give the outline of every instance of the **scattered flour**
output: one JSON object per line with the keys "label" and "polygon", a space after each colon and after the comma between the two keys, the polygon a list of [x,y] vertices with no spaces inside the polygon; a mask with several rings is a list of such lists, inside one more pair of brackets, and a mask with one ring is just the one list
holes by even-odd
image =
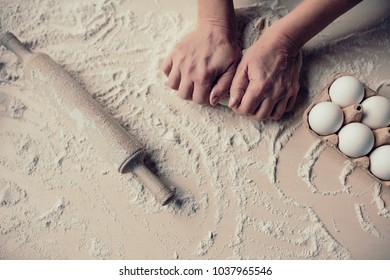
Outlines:
{"label": "scattered flour", "polygon": [[390,218],[390,210],[386,208],[386,207],[385,203],[381,197],[381,192],[382,186],[380,183],[376,183],[373,187],[373,198],[372,203],[373,203],[377,206],[378,210],[378,215],[379,215],[385,218]]}
{"label": "scattered flour", "polygon": [[356,166],[352,163],[354,162],[347,160],[349,161],[345,161],[344,166],[339,177],[341,183],[344,188],[344,190],[350,193],[350,191],[351,185],[347,184],[347,179],[352,173],[354,169],[355,171]]}
{"label": "scattered flour", "polygon": [[[17,185],[13,183],[7,182],[2,190],[0,190],[0,207],[8,206],[12,206],[16,204],[26,198],[27,195],[25,190]],[[0,183],[2,182],[1,180]]]}
{"label": "scattered flour", "polygon": [[0,233],[1,235],[5,235],[10,233],[18,229],[21,225],[21,221],[15,216],[7,217],[8,216],[3,216],[1,221],[0,228]]}
{"label": "scattered flour", "polygon": [[28,108],[27,107],[23,102],[18,99],[14,98],[11,96],[3,92],[0,92],[0,117],[2,116],[20,120],[23,116],[24,111]]}
{"label": "scattered flour", "polygon": [[93,259],[104,259],[110,256],[111,254],[111,249],[109,245],[109,244],[106,243],[101,241],[98,237],[93,237],[95,238],[92,238],[89,251],[90,254]]}
{"label": "scattered flour", "polygon": [[[277,168],[282,150],[300,126],[303,108],[328,82],[335,72],[349,72],[376,89],[383,81],[372,76],[388,51],[390,44],[388,23],[384,23],[370,33],[360,34],[316,49],[304,50],[301,84],[306,91],[301,95],[295,112],[287,114],[281,121],[256,122],[235,115],[226,107],[209,108],[183,101],[165,87],[161,63],[174,44],[195,26],[194,22],[186,19],[176,12],[152,10],[140,14],[129,8],[134,2],[97,0],[92,3],[72,1],[66,4],[43,0],[5,1],[0,14],[0,33],[11,30],[33,50],[46,52],[84,86],[102,106],[114,116],[122,126],[138,138],[150,156],[148,160],[153,170],[170,187],[176,191],[177,200],[165,208],[156,203],[133,175],[119,176],[75,128],[64,123],[60,114],[38,91],[32,91],[24,81],[21,66],[10,52],[2,51],[0,58],[0,86],[13,86],[22,92],[20,99],[7,91],[0,89],[0,120],[6,124],[6,133],[0,132],[0,139],[7,149],[0,149],[0,173],[8,176],[21,177],[30,183],[28,202],[24,190],[15,186],[0,189],[0,210],[9,210],[11,205],[19,208],[15,214],[1,217],[0,237],[13,234],[24,241],[20,255],[29,258],[93,258],[97,259],[139,257],[152,258],[144,254],[143,245],[158,258],[186,259],[195,256],[203,258],[274,259],[346,259],[354,257],[331,234],[313,208],[280,192]],[[238,11],[242,47],[246,48],[257,38],[262,27],[284,15],[287,11],[272,0],[253,8]],[[304,157],[305,162],[297,166],[298,174],[313,193],[322,194],[314,183],[316,162],[325,148],[317,141]],[[380,186],[375,186],[372,203],[377,205],[379,217],[389,218],[390,214],[380,194]],[[375,225],[365,217],[365,208],[357,204],[356,213],[363,230],[375,235]],[[347,178],[352,172],[352,167],[346,164],[339,177],[344,190],[348,192]],[[47,212],[40,213],[41,196],[56,203]],[[19,246],[8,243],[0,258],[6,258]],[[362,58],[346,60],[345,52],[349,56]],[[216,237],[223,248],[217,248]],[[267,179],[260,182],[256,176]],[[380,33],[384,34],[376,44]],[[38,198],[30,199],[32,193]]]}
{"label": "scattered flour", "polygon": [[307,152],[307,154],[303,157],[305,158],[307,162],[300,165],[298,170],[298,174],[307,184],[310,189],[313,193],[317,193],[319,191],[314,182],[314,176],[313,169],[315,164],[322,153],[325,149],[326,148],[326,144],[320,139],[318,140],[317,140]]}
{"label": "scattered flour", "polygon": [[209,231],[204,239],[200,241],[200,243],[197,248],[195,254],[197,256],[201,256],[205,255],[212,246],[213,246],[215,238],[216,238],[216,234],[210,231]]}
{"label": "scattered flour", "polygon": [[56,202],[51,209],[48,210],[38,217],[38,221],[42,223],[42,224],[45,228],[54,229],[57,227],[60,222],[60,218],[63,213],[65,209],[66,203],[65,199],[61,197],[62,198],[58,198]]}
{"label": "scattered flour", "polygon": [[364,216],[364,207],[363,205],[355,204],[355,209],[358,220],[363,230],[371,235],[375,236],[377,238],[383,238],[376,227],[374,225],[368,218]]}

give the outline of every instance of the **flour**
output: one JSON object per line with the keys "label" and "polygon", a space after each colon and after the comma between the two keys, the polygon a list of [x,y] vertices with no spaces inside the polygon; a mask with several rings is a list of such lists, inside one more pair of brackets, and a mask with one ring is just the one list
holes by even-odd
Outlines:
{"label": "flour", "polygon": [[350,193],[349,189],[351,188],[351,185],[347,184],[347,179],[350,174],[354,171],[356,167],[352,162],[353,161],[345,161],[344,163],[344,167],[339,177],[341,183],[345,190],[349,193]]}
{"label": "flour", "polygon": [[26,198],[26,192],[24,189],[13,183],[9,182],[0,181],[0,186],[5,184],[5,185],[0,191],[0,207],[9,206],[15,205],[16,204]]}
{"label": "flour", "polygon": [[383,238],[376,227],[373,224],[368,218],[364,217],[364,206],[356,204],[355,206],[355,210],[360,224],[363,230],[368,233],[372,235],[377,238]]}
{"label": "flour", "polygon": [[38,217],[39,222],[41,222],[44,227],[52,229],[58,226],[59,221],[60,223],[60,218],[64,211],[65,207],[65,202],[64,198],[58,198],[57,202],[56,202],[52,208],[42,214]]}
{"label": "flour", "polygon": [[[0,63],[0,136],[0,173],[8,178],[21,180],[24,184],[3,186],[0,190],[1,219],[0,240],[5,247],[0,256],[6,260],[17,247],[21,258],[81,258],[186,259],[196,258],[213,259],[346,259],[354,257],[323,221],[327,218],[319,215],[309,202],[280,191],[288,187],[293,192],[303,186],[281,185],[282,171],[277,169],[287,143],[298,133],[304,108],[325,86],[336,72],[349,72],[373,88],[378,88],[386,79],[375,75],[390,46],[389,23],[385,22],[374,30],[316,48],[304,50],[300,92],[296,107],[279,121],[257,122],[235,115],[229,108],[200,106],[183,100],[165,86],[165,78],[161,70],[162,61],[181,37],[195,28],[195,22],[174,11],[157,8],[139,13],[130,1],[105,1],[56,3],[44,0],[22,1],[4,1],[0,15],[0,33],[12,31],[33,50],[47,53],[65,69],[128,131],[138,139],[148,153],[146,164],[162,181],[176,193],[176,200],[167,207],[159,206],[133,174],[120,175],[91,145],[85,135],[74,126],[67,124],[56,107],[25,81],[20,64],[14,55],[1,48]],[[264,27],[286,14],[286,10],[273,0],[254,8],[238,10],[241,48],[247,48],[259,35]],[[296,154],[303,159],[300,164],[291,167],[313,195],[327,196],[317,188],[316,163],[326,150],[324,145],[316,141],[306,154]],[[381,187],[375,186],[369,203],[354,209],[361,231],[368,232],[376,238],[375,228],[387,241],[386,231],[377,226],[375,217],[367,218],[367,205],[376,206],[379,218],[390,218],[388,207],[381,196]],[[348,179],[354,175],[352,165],[345,164],[339,175],[342,190],[333,195],[349,195],[350,184]],[[85,120],[80,119],[75,107],[74,116],[81,128]],[[335,217],[334,221],[341,232],[341,223]],[[5,241],[13,238],[14,244]],[[377,33],[383,33],[379,41]]]}
{"label": "flour", "polygon": [[11,96],[3,92],[0,92],[0,116],[8,117],[10,118],[17,119],[21,119],[23,116],[24,111],[27,109],[26,105],[22,103],[19,99],[14,98]]}
{"label": "flour", "polygon": [[101,241],[98,237],[95,237],[91,239],[91,242],[89,251],[93,259],[104,259],[109,256],[110,256],[111,252],[110,246],[107,244]]}
{"label": "flour", "polygon": [[313,145],[308,151],[305,157],[307,159],[307,163],[301,164],[298,170],[298,173],[301,178],[305,181],[312,192],[314,193],[318,192],[318,188],[315,186],[314,179],[313,168],[319,157],[325,149],[326,145],[323,141],[319,139]]}
{"label": "flour", "polygon": [[381,190],[382,186],[380,183],[376,183],[373,187],[373,197],[372,202],[377,206],[378,210],[378,215],[382,216],[386,218],[390,218],[390,212],[388,208],[387,210],[385,203],[381,197]]}
{"label": "flour", "polygon": [[216,234],[210,231],[204,239],[202,240],[201,241],[197,248],[195,253],[196,255],[197,256],[201,256],[205,255],[212,246],[214,243],[215,235]]}

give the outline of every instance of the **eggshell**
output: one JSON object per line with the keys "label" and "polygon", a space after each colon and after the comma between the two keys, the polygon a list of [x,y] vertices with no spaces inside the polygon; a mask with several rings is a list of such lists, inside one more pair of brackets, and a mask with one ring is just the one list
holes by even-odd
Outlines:
{"label": "eggshell", "polygon": [[372,174],[380,179],[388,181],[389,179],[390,181],[390,145],[385,145],[375,149],[370,155],[369,157],[370,161],[370,171]]}
{"label": "eggshell", "polygon": [[366,99],[362,102],[363,111],[363,115],[362,122],[371,128],[374,129],[385,127],[390,124],[390,100],[385,97],[381,96],[373,96]]}
{"label": "eggshell", "polygon": [[320,102],[313,107],[310,111],[308,117],[308,121],[311,129],[320,135],[328,135],[334,133],[339,130],[342,125],[344,117],[343,113],[340,107],[334,103],[330,102]]}
{"label": "eggshell", "polygon": [[331,101],[343,108],[351,105],[360,103],[363,100],[365,91],[364,86],[358,79],[352,76],[342,76],[334,81],[331,85],[329,89],[329,94]]}
{"label": "eggshell", "polygon": [[367,125],[360,123],[355,122],[348,124],[341,129],[338,134],[339,140],[338,147],[341,152],[350,157],[354,158],[361,157],[369,153],[372,149],[374,145],[374,135],[371,129]]}

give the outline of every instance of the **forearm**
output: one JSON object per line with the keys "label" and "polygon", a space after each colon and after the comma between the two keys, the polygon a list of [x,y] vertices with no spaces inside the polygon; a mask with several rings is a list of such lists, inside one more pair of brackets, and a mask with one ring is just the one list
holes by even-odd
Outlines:
{"label": "forearm", "polygon": [[286,16],[277,22],[272,28],[274,32],[281,33],[289,38],[295,44],[298,49],[302,47],[307,42],[332,22],[337,18],[362,1],[363,0],[305,0]]}
{"label": "forearm", "polygon": [[231,0],[198,0],[198,26],[211,25],[216,27],[220,27],[230,32],[236,33],[236,22],[233,1]]}

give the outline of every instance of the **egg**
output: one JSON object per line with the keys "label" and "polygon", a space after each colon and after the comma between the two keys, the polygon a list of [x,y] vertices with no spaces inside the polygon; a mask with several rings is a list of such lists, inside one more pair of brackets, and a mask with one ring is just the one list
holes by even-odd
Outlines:
{"label": "egg", "polygon": [[390,99],[390,84],[383,84],[378,88],[377,92],[378,94],[387,98]]}
{"label": "egg", "polygon": [[328,135],[337,132],[343,124],[344,116],[341,108],[334,103],[330,102],[320,102],[314,106],[310,111],[308,116],[308,120],[310,128],[315,132],[320,135]]}
{"label": "egg", "polygon": [[370,161],[370,172],[378,178],[382,180],[386,180],[386,181],[390,180],[390,145],[385,145],[377,148],[371,153],[369,157]]}
{"label": "egg", "polygon": [[390,124],[390,100],[383,96],[373,96],[366,99],[362,102],[363,111],[363,115],[362,122],[371,128],[374,129],[385,127]]}
{"label": "egg", "polygon": [[374,135],[371,129],[367,125],[360,123],[355,122],[346,125],[339,131],[338,136],[339,140],[338,143],[338,147],[340,151],[349,157],[355,158],[363,156],[369,153],[372,149],[374,145]]}
{"label": "egg", "polygon": [[363,100],[365,91],[364,86],[358,79],[352,76],[342,76],[334,81],[331,85],[329,89],[329,94],[331,101],[343,108],[351,105],[360,103]]}

